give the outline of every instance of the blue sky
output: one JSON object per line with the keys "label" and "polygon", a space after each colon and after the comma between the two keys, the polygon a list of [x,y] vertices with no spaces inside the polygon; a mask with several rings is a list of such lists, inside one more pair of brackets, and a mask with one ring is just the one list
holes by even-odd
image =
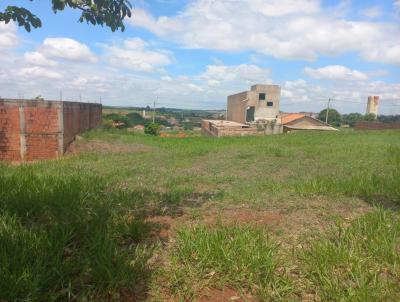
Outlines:
{"label": "blue sky", "polygon": [[58,99],[61,91],[64,99],[94,101],[102,100],[103,104],[139,106],[151,104],[157,97],[159,106],[208,109],[221,109],[225,107],[227,95],[245,90],[255,83],[274,83],[282,86],[281,109],[289,112],[322,110],[329,98],[333,99],[333,106],[342,112],[365,112],[367,95],[379,95],[381,99],[381,114],[400,114],[400,1],[302,0],[197,0],[191,1],[169,0],[133,1],[133,17],[125,21],[125,32],[112,32],[107,28],[78,23],[79,12],[69,9],[55,14],[51,11],[49,1],[0,1],[0,10],[9,5],[24,5],[41,18],[44,26],[29,33],[13,24],[0,24],[0,97],[29,97],[40,95],[48,99]]}

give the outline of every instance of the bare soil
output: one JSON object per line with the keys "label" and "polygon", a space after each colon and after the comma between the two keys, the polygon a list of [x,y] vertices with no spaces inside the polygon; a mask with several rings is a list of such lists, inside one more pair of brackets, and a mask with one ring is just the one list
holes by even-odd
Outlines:
{"label": "bare soil", "polygon": [[244,296],[237,291],[229,287],[226,287],[222,289],[209,289],[204,291],[204,295],[200,298],[195,301],[198,302],[222,302],[226,301],[233,302],[250,302],[255,301],[251,296],[247,295]]}

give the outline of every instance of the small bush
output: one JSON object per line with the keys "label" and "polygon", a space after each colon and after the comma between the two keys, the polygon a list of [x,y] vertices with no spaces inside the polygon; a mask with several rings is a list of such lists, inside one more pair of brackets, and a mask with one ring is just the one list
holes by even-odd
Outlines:
{"label": "small bush", "polygon": [[102,122],[102,128],[105,129],[112,129],[113,127],[113,121],[108,119],[103,119]]}
{"label": "small bush", "polygon": [[157,136],[159,135],[160,125],[156,123],[151,123],[147,125],[144,130],[144,133],[150,135]]}

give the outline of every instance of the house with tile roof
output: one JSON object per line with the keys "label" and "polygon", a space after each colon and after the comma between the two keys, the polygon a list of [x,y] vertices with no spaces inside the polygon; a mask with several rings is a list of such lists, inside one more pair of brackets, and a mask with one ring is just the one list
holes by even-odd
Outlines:
{"label": "house with tile roof", "polygon": [[290,113],[282,115],[283,132],[286,133],[297,131],[313,130],[320,131],[337,131],[339,130],[324,122],[307,115],[300,113]]}

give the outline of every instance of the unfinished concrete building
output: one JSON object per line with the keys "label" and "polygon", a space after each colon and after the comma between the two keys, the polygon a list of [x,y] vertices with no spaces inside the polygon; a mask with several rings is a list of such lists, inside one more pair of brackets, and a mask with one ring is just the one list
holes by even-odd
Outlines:
{"label": "unfinished concrete building", "polygon": [[227,120],[242,123],[250,123],[260,121],[275,121],[279,119],[280,101],[280,96],[281,88],[277,85],[262,85],[258,84],[251,87],[250,91],[246,91],[228,96],[227,105]]}
{"label": "unfinished concrete building", "polygon": [[255,127],[250,127],[249,125],[235,122],[231,121],[221,120],[202,120],[202,134],[205,136],[223,137],[224,136],[242,136],[255,135],[260,134]]}
{"label": "unfinished concrete building", "polygon": [[280,96],[281,88],[277,85],[264,85],[258,84],[252,86],[250,90],[228,96],[227,103],[227,108],[226,121],[213,121],[207,120],[202,123],[203,135],[219,136],[230,136],[279,134],[283,132],[283,128],[281,120],[280,109]]}
{"label": "unfinished concrete building", "polygon": [[366,114],[374,114],[376,118],[378,116],[379,102],[379,96],[369,96],[368,99],[367,105]]}

